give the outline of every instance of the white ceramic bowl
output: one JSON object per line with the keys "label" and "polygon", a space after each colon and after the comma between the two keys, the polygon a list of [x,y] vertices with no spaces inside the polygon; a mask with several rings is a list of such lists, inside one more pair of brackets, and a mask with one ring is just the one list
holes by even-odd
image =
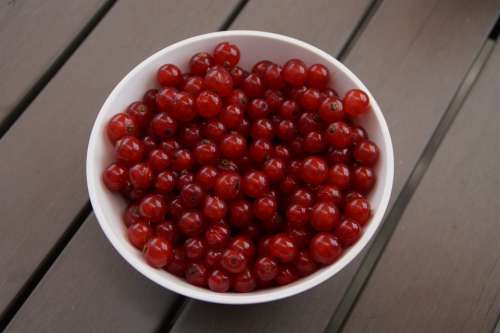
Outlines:
{"label": "white ceramic bowl", "polygon": [[[154,54],[138,65],[122,79],[107,98],[98,115],[93,127],[88,147],[86,168],[88,188],[91,202],[100,225],[107,237],[118,252],[135,268],[145,276],[164,287],[189,297],[214,303],[241,304],[260,303],[279,299],[300,293],[317,285],[336,274],[357,256],[373,236],[380,225],[389,201],[393,181],[394,163],[392,142],[384,117],[375,99],[361,81],[348,69],[333,57],[321,50],[302,41],[281,35],[255,31],[226,31],[206,34],[187,39],[167,47]],[[216,44],[223,41],[229,41],[238,45],[241,51],[240,67],[248,69],[259,60],[266,59],[282,64],[290,58],[301,58],[308,64],[321,63],[328,67],[333,77],[332,86],[342,97],[348,89],[359,88],[368,93],[371,101],[372,112],[358,119],[371,138],[380,148],[380,159],[376,167],[377,183],[369,198],[374,214],[371,220],[364,229],[362,237],[355,245],[348,249],[337,262],[291,284],[285,286],[242,294],[236,293],[218,293],[191,285],[163,270],[153,268],[146,263],[140,252],[129,243],[121,216],[126,204],[119,196],[108,191],[103,184],[101,178],[102,171],[113,161],[113,149],[106,136],[105,127],[108,121],[113,115],[122,111],[133,101],[140,99],[145,90],[155,86],[155,73],[162,64],[171,63],[178,65],[183,70],[187,69],[188,61],[193,54],[202,51],[211,52]]]}

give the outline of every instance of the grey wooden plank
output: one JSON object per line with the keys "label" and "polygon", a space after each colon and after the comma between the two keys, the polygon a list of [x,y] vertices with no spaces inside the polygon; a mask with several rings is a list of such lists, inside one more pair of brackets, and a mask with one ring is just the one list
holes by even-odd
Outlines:
{"label": "grey wooden plank", "polygon": [[500,44],[495,49],[431,163],[428,170],[408,206],[394,235],[345,326],[345,332],[471,332],[490,332],[494,330],[500,311],[500,250],[498,217],[500,213],[500,176],[498,172],[499,157],[498,152],[500,117],[496,103],[500,84]]}
{"label": "grey wooden plank", "polygon": [[[115,84],[136,64],[157,50],[175,41],[200,33],[217,30],[236,4],[237,0],[218,0],[199,2],[195,0],[178,2],[157,0],[146,3],[129,0],[117,3],[54,78],[0,141],[0,150],[2,157],[0,164],[0,177],[4,191],[0,195],[0,207],[9,209],[2,209],[2,221],[0,228],[0,308],[1,313],[63,233],[88,199],[85,181],[85,152],[92,124],[103,101]],[[71,312],[71,299],[65,303],[52,306],[68,307],[68,315],[78,315]],[[28,303],[22,311],[36,311],[37,305]],[[101,256],[112,256],[112,251],[105,251]],[[99,306],[100,302],[97,298],[95,303],[87,306]],[[192,25],[185,22],[197,22]]]}
{"label": "grey wooden plank", "polygon": [[90,215],[65,250],[52,266],[50,270],[32,294],[27,305],[28,309],[24,309],[17,314],[6,329],[7,332],[151,332],[158,328],[161,318],[173,308],[172,295],[165,289],[149,281],[125,262],[113,248],[102,232],[94,215]]}
{"label": "grey wooden plank", "polygon": [[0,74],[2,78],[0,82],[0,124],[28,92],[35,83],[78,34],[104,3],[104,0],[75,1],[54,0],[46,1],[29,0],[27,1],[1,1],[0,6],[0,55]]}
{"label": "grey wooden plank", "polygon": [[[464,0],[458,1],[450,0],[444,1],[432,0],[420,1],[383,1],[344,61],[363,80],[377,98],[388,121],[396,152],[396,168],[395,183],[391,205],[403,186],[430,136],[447,107],[495,20],[498,6],[496,1],[484,1],[472,4]],[[296,332],[324,330],[347,288],[360,263],[363,253],[341,273],[319,286],[301,295],[267,304],[238,307],[218,305],[208,306],[200,302],[191,302],[173,328],[173,332],[207,332],[231,331],[248,332],[259,331]],[[315,42],[324,49],[334,34],[331,30],[323,39]],[[297,20],[292,18],[288,23],[293,32]],[[332,5],[332,12],[341,12],[341,6]],[[284,25],[282,20],[275,25]],[[269,29],[269,21],[265,26]]]}

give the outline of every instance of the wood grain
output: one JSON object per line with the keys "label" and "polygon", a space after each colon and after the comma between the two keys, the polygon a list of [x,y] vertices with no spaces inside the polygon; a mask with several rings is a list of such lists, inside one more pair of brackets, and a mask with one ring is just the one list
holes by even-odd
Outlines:
{"label": "wood grain", "polygon": [[105,2],[104,0],[73,1],[55,0],[46,1],[29,0],[25,1],[0,1],[0,74],[2,78],[0,82],[0,124],[28,92],[35,83],[67,47]]}
{"label": "wood grain", "polygon": [[25,308],[19,311],[5,332],[150,332],[156,330],[163,317],[175,304],[175,297],[165,289],[151,282],[125,262],[113,248],[102,232],[93,214],[85,222],[70,243],[32,294]]}
{"label": "wood grain", "polygon": [[[84,169],[87,144],[92,124],[103,101],[115,84],[136,64],[149,55],[169,44],[196,34],[217,30],[236,4],[237,0],[189,1],[175,2],[158,0],[145,3],[130,0],[117,3],[65,65],[0,141],[0,177],[4,191],[0,192],[0,207],[9,209],[2,209],[2,221],[0,228],[0,310],[1,313],[31,275],[88,200]],[[30,300],[21,311],[37,311],[39,299]],[[79,316],[71,311],[71,298],[67,302],[52,305],[67,309],[67,315]],[[108,295],[102,293],[89,306],[99,306]],[[103,252],[101,256],[115,256],[112,250]],[[93,291],[81,289],[82,294]],[[192,25],[185,22],[197,22]],[[125,286],[123,292],[129,291]],[[157,297],[164,298],[160,293]]]}
{"label": "wood grain", "polygon": [[444,140],[405,212],[391,242],[387,248],[359,300],[345,328],[345,332],[477,332],[490,332],[494,329],[500,309],[500,250],[498,217],[500,213],[500,177],[498,173],[499,156],[498,151],[500,116],[496,103],[500,84],[500,47],[497,43],[496,48]]}
{"label": "wood grain", "polygon": [[[452,0],[443,1],[433,0],[419,1],[383,1],[345,60],[346,64],[365,82],[381,106],[389,125],[396,153],[396,173],[392,204],[403,186],[430,136],[450,102],[496,19],[497,1],[483,1],[472,4],[465,0],[458,1]],[[174,332],[228,332],[232,331],[245,332],[265,331],[286,332],[324,331],[360,263],[363,253],[339,274],[321,285],[303,294],[287,299],[266,304],[240,307],[217,305],[209,305],[199,302],[191,302],[173,328]],[[296,28],[297,18],[286,17],[277,22],[265,20],[264,27],[270,31],[271,24],[285,31],[285,18],[291,32]],[[339,49],[339,47],[326,47],[335,35],[335,29],[331,28],[316,44],[327,49]],[[301,11],[315,18],[321,16],[308,8]],[[332,13],[342,14],[342,6],[332,5]],[[247,23],[246,28],[264,29]],[[325,9],[320,15],[327,15]]]}

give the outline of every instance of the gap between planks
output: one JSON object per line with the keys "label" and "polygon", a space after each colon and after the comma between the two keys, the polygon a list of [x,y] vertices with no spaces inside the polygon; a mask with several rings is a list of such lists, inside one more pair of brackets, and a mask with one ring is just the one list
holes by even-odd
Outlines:
{"label": "gap between planks", "polygon": [[479,52],[460,85],[419,158],[392,209],[388,214],[386,219],[353,278],[347,290],[325,330],[327,333],[341,332],[357,302],[395,230],[399,223],[400,219],[420,182],[425,174],[436,152],[475,83],[495,46],[500,29],[500,16]]}
{"label": "gap between planks", "polygon": [[90,20],[84,25],[82,29],[54,61],[33,85],[14,108],[7,114],[4,120],[0,122],[0,139],[4,136],[7,131],[11,128],[16,121],[24,112],[41,92],[50,81],[58,72],[99,23],[118,0],[109,0],[104,3]]}

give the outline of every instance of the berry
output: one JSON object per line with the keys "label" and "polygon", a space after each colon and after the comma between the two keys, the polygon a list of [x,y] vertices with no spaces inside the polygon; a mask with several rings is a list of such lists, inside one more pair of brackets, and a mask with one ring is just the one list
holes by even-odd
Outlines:
{"label": "berry", "polygon": [[212,67],[214,63],[214,60],[212,56],[208,53],[204,52],[202,52],[195,54],[190,60],[189,64],[190,70],[190,72],[194,75],[204,76],[210,67]]}
{"label": "berry", "polygon": [[114,163],[107,167],[103,173],[103,181],[107,188],[111,191],[117,192],[123,190],[127,186],[128,176],[127,170],[118,164]]}
{"label": "berry", "polygon": [[374,185],[376,180],[375,175],[372,169],[364,166],[361,166],[354,169],[352,177],[353,188],[358,191],[362,193],[367,193],[371,191]]}
{"label": "berry", "polygon": [[359,224],[355,221],[351,219],[347,218],[347,219],[343,220],[336,230],[335,234],[344,248],[349,246],[355,243],[360,238],[361,234],[361,228]]}
{"label": "berry", "polygon": [[212,195],[206,197],[203,208],[203,214],[206,219],[213,222],[216,222],[222,219],[225,215],[227,211],[227,206],[225,202],[220,198],[216,196],[210,196]]}
{"label": "berry", "polygon": [[231,76],[229,72],[223,67],[217,65],[210,68],[207,72],[204,79],[204,84],[207,89],[212,91],[216,93],[222,97],[228,96],[231,92],[233,88],[233,81]]}
{"label": "berry", "polygon": [[302,167],[302,179],[307,183],[314,185],[318,185],[322,183],[327,177],[328,171],[326,162],[322,158],[318,157],[309,157],[304,160]]}
{"label": "berry", "polygon": [[221,270],[217,269],[211,272],[208,278],[208,285],[211,290],[218,292],[226,292],[229,290],[230,286],[230,279],[229,275]]}
{"label": "berry", "polygon": [[259,171],[250,171],[243,177],[241,186],[243,193],[250,197],[254,198],[258,198],[263,196],[267,193],[269,189],[267,177],[266,178],[265,174]]}
{"label": "berry", "polygon": [[204,224],[202,219],[199,213],[194,211],[190,211],[183,214],[180,218],[178,224],[180,231],[184,234],[189,237],[194,237],[199,235],[203,232]]}
{"label": "berry", "polygon": [[370,103],[368,95],[364,92],[358,89],[353,89],[348,91],[344,97],[343,101],[344,105],[344,109],[347,114],[352,117],[356,117],[368,112],[370,108]]}
{"label": "berry", "polygon": [[151,227],[145,223],[139,222],[132,225],[128,227],[127,232],[128,238],[134,247],[135,246],[137,249],[142,250],[147,241],[153,236],[153,231]]}
{"label": "berry", "polygon": [[265,281],[271,281],[277,276],[278,272],[278,264],[273,258],[269,257],[261,257],[256,260],[254,267],[254,273],[260,280]]}
{"label": "berry", "polygon": [[278,234],[273,237],[270,242],[269,247],[269,251],[270,255],[276,258],[280,261],[284,263],[290,262],[294,260],[297,254],[297,250],[295,245],[292,241],[290,237],[284,234]]}
{"label": "berry", "polygon": [[240,191],[240,187],[241,179],[239,175],[235,172],[226,172],[218,176],[215,182],[214,191],[217,196],[224,200],[229,200],[233,199],[237,197]]}
{"label": "berry", "polygon": [[371,215],[371,212],[369,203],[364,197],[360,198],[353,199],[346,203],[344,209],[346,217],[351,218],[363,225],[368,221]]}
{"label": "berry", "polygon": [[282,74],[284,81],[294,87],[298,87],[303,86],[306,80],[307,76],[307,69],[305,65],[301,60],[295,59],[291,59],[283,66]]}
{"label": "berry", "polygon": [[318,263],[323,265],[327,265],[333,263],[339,258],[342,253],[342,248],[337,238],[333,234],[326,232],[322,232],[313,237],[311,241],[309,250],[313,259]]}
{"label": "berry", "polygon": [[375,165],[378,160],[379,156],[379,152],[378,148],[372,141],[368,140],[361,140],[355,147],[353,151],[353,155],[356,161],[363,165],[367,166],[371,166]]}
{"label": "berry", "polygon": [[235,66],[239,62],[240,56],[240,52],[239,48],[235,45],[228,42],[222,42],[217,45],[214,50],[214,60],[215,64],[220,65],[226,67],[231,67]]}
{"label": "berry", "polygon": [[152,194],[144,197],[141,201],[139,205],[139,210],[141,215],[149,219],[154,222],[161,222],[164,218],[167,212],[167,205],[165,201],[163,196],[158,194]]}
{"label": "berry", "polygon": [[199,286],[206,286],[207,284],[208,274],[208,270],[204,263],[198,262],[193,262],[189,264],[188,265],[185,271],[185,277],[187,282],[194,285]]}
{"label": "berry", "polygon": [[205,118],[210,118],[214,117],[218,115],[222,108],[222,101],[218,95],[210,91],[203,91],[197,96],[195,101],[196,109],[199,115]]}
{"label": "berry", "polygon": [[231,273],[239,273],[245,270],[247,266],[247,259],[243,253],[239,249],[229,248],[224,251],[221,257],[220,262],[222,268]]}
{"label": "berry", "polygon": [[171,243],[160,237],[153,237],[148,241],[144,247],[144,255],[147,262],[152,266],[158,268],[164,267],[166,265],[172,260],[173,255],[173,251]]}
{"label": "berry", "polygon": [[164,87],[175,87],[179,86],[182,82],[182,73],[180,69],[176,66],[172,64],[166,64],[161,66],[157,73],[157,80],[160,85]]}
{"label": "berry", "polygon": [[340,220],[340,214],[338,209],[333,203],[329,202],[319,202],[312,207],[310,215],[310,220],[311,226],[315,229],[319,231],[330,231],[334,229],[338,224]]}

